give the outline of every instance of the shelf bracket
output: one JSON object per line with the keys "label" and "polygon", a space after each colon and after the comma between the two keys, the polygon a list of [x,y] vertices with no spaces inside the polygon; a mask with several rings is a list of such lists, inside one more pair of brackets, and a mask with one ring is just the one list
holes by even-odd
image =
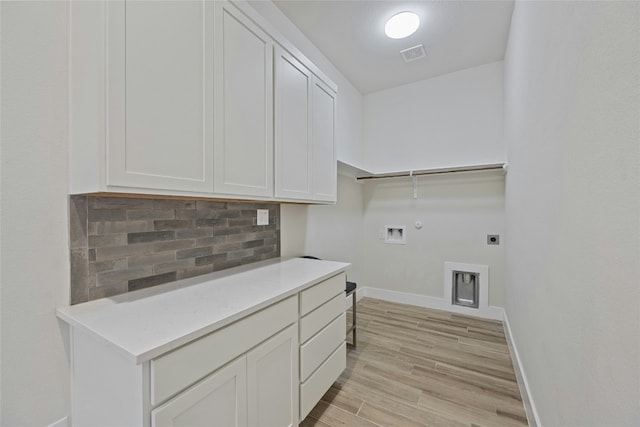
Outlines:
{"label": "shelf bracket", "polygon": [[410,171],[410,175],[408,175],[412,178],[413,192],[413,198],[416,199],[417,199],[418,194],[417,187],[417,176],[413,174],[413,171]]}

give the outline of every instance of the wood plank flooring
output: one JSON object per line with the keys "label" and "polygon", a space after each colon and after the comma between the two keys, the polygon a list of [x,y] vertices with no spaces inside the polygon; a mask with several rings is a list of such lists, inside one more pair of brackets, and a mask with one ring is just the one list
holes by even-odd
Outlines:
{"label": "wood plank flooring", "polygon": [[473,427],[496,426],[527,426],[526,416],[508,350],[501,322],[368,298],[364,298],[357,304],[357,347],[348,347],[347,368],[303,422],[301,427],[374,426],[460,426]]}

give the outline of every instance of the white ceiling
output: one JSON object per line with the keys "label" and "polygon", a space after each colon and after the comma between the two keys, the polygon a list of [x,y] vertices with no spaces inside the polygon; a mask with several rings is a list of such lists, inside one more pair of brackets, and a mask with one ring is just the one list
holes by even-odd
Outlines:
{"label": "white ceiling", "polygon": [[[363,94],[377,91],[496,61],[503,60],[509,31],[514,0],[483,1],[433,0],[412,1],[392,0],[274,0],[275,5],[302,31]],[[391,40],[384,35],[384,22],[394,14],[406,10],[418,13],[421,19],[421,25],[417,32],[405,39]],[[422,43],[426,51],[426,58],[408,63],[404,63],[399,51]]]}

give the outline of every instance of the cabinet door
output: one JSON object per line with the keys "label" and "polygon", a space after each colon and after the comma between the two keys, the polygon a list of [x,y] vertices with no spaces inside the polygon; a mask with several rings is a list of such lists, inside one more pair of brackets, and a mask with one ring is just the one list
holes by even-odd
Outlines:
{"label": "cabinet door", "polygon": [[298,425],[298,353],[297,324],[294,324],[257,347],[247,355],[248,405],[248,421],[250,426],[281,427]]}
{"label": "cabinet door", "polygon": [[215,43],[216,56],[215,73],[216,110],[215,115],[216,136],[215,145],[215,191],[219,193],[260,196],[273,196],[273,83],[272,79],[273,55],[273,43],[269,36],[227,1],[215,1],[216,18]]}
{"label": "cabinet door", "polygon": [[107,79],[108,83],[107,166],[106,185],[116,186],[209,192],[213,191],[213,4],[207,1],[128,1],[108,2],[108,21]]}
{"label": "cabinet door", "polygon": [[312,99],[312,141],[313,151],[312,155],[313,187],[313,196],[314,200],[335,202],[337,198],[337,170],[335,148],[336,94],[331,89],[318,79],[314,77]]}
{"label": "cabinet door", "polygon": [[189,426],[193,427],[210,426],[240,427],[247,426],[246,375],[246,358],[244,356],[217,371],[205,379],[160,407],[152,411],[152,427],[168,427]]}
{"label": "cabinet door", "polygon": [[275,192],[276,197],[300,199],[311,199],[312,194],[311,167],[312,156],[311,137],[311,103],[312,75],[309,70],[293,57],[282,49],[277,49],[276,54],[275,73],[276,71],[275,90]]}

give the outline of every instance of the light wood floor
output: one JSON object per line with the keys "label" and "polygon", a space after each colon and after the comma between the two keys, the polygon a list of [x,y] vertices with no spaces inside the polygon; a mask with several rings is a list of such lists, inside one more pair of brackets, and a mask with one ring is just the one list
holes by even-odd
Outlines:
{"label": "light wood floor", "polygon": [[347,368],[305,420],[300,424],[304,427],[323,426],[527,426],[526,417],[509,354],[501,322],[367,298],[363,298],[357,305],[357,348],[348,347]]}

